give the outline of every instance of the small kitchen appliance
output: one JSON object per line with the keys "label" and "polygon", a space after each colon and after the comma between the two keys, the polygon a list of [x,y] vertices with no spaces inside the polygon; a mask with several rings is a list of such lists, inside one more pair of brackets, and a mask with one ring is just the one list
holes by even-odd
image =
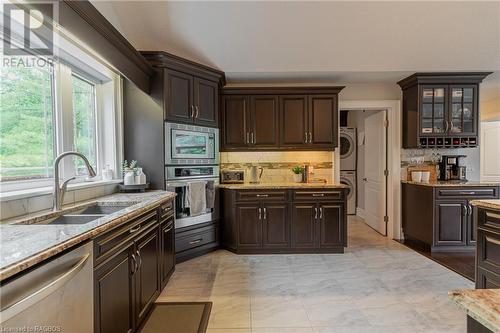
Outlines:
{"label": "small kitchen appliance", "polygon": [[452,180],[466,181],[466,167],[460,165],[460,159],[467,156],[461,155],[443,155],[440,164],[440,180],[445,181],[454,181]]}
{"label": "small kitchen appliance", "polygon": [[230,184],[241,184],[245,182],[245,179],[244,174],[245,174],[244,170],[224,169],[222,170],[221,171],[221,180],[220,178],[221,183]]}

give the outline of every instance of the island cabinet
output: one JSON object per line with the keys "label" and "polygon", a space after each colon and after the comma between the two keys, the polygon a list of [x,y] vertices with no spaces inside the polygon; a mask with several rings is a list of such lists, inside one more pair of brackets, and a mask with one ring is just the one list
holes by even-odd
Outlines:
{"label": "island cabinet", "polygon": [[402,221],[405,240],[417,242],[433,251],[454,251],[459,250],[474,251],[477,238],[477,232],[474,217],[475,209],[469,201],[476,199],[493,199],[499,197],[500,190],[499,186],[481,185],[474,186],[458,185],[452,186],[427,184],[403,183],[402,197],[403,201]]}
{"label": "island cabinet", "polygon": [[222,120],[221,133],[221,151],[238,151],[268,149],[277,150],[331,150],[337,147],[338,127],[338,94],[343,87],[316,87],[302,88],[226,88],[222,90],[220,116]]}
{"label": "island cabinet", "polygon": [[193,124],[203,126],[218,127],[219,101],[219,87],[225,84],[225,77],[223,72],[179,57],[165,52],[142,52],[143,56],[148,60],[155,70],[155,75],[153,81],[151,95],[163,106],[164,116],[165,120],[178,123]]}
{"label": "island cabinet", "polygon": [[173,204],[170,202],[149,210],[94,239],[94,333],[117,333],[134,332],[146,317],[154,302],[174,269],[173,250],[173,236],[169,229],[173,224]]}
{"label": "island cabinet", "polygon": [[473,147],[478,145],[479,93],[479,84],[490,72],[479,72],[477,73],[416,73],[398,82],[403,91],[403,148],[434,148],[457,147]]}
{"label": "island cabinet", "polygon": [[497,209],[487,207],[479,206],[475,215],[477,222],[477,240],[476,263],[476,279],[475,281],[477,289],[489,289],[500,288],[500,200]]}
{"label": "island cabinet", "polygon": [[244,190],[222,189],[224,204],[222,224],[223,246],[237,253],[307,253],[342,252],[347,243],[346,230],[345,194],[343,189],[327,190]]}

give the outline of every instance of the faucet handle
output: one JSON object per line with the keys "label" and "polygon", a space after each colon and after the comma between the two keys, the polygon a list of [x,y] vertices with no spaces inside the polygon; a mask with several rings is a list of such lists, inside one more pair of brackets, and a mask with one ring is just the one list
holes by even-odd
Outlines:
{"label": "faucet handle", "polygon": [[76,177],[72,177],[68,179],[63,182],[60,187],[63,191],[65,191],[69,182],[72,180],[76,179]]}

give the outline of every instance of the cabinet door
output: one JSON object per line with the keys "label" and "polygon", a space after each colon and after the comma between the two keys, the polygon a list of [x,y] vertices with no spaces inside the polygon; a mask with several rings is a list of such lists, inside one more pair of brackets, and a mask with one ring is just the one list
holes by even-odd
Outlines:
{"label": "cabinet door", "polygon": [[457,200],[448,202],[438,201],[436,204],[436,213],[435,211],[436,221],[434,235],[434,245],[462,246],[466,245],[466,234],[467,212],[467,200]]}
{"label": "cabinet door", "polygon": [[278,203],[274,204],[270,203],[264,203],[262,215],[263,223],[263,248],[284,248],[289,247],[289,242],[290,238],[289,229],[288,206],[286,203]]}
{"label": "cabinet door", "polygon": [[222,140],[223,148],[228,149],[246,148],[249,143],[250,128],[249,123],[250,119],[249,112],[249,104],[247,96],[223,96],[222,101]]}
{"label": "cabinet door", "polygon": [[125,333],[132,332],[134,328],[134,310],[133,306],[134,302],[133,291],[133,272],[136,266],[131,256],[135,245],[131,244],[119,252],[118,252],[106,262],[94,270],[94,331],[97,333]]}
{"label": "cabinet door", "polygon": [[262,209],[260,203],[256,202],[242,205],[238,205],[236,209],[237,213],[238,225],[238,246],[241,248],[260,248],[262,244]]}
{"label": "cabinet door", "polygon": [[324,248],[327,247],[336,247],[343,246],[343,239],[344,241],[343,233],[344,225],[343,227],[344,215],[344,208],[342,204],[320,204],[319,209],[320,231],[320,247]]}
{"label": "cabinet door", "polygon": [[194,104],[195,108],[194,121],[197,125],[218,127],[218,84],[215,82],[194,77]]}
{"label": "cabinet door", "polygon": [[193,122],[193,76],[173,70],[165,69],[165,79],[164,77],[165,93],[164,99],[165,107],[165,118],[170,121],[189,123]]}
{"label": "cabinet door", "polygon": [[136,316],[139,324],[144,319],[153,303],[159,292],[159,276],[158,272],[159,262],[159,237],[158,228],[154,228],[136,241],[136,255],[138,262],[138,268],[135,274],[134,274],[136,286]]}
{"label": "cabinet door", "polygon": [[448,116],[448,85],[422,85],[420,91],[419,132],[421,136],[444,136],[448,134],[450,127]]}
{"label": "cabinet door", "polygon": [[477,89],[477,85],[450,85],[450,101],[451,109],[449,113],[450,129],[450,135],[476,135],[477,133]]}
{"label": "cabinet door", "polygon": [[281,96],[279,101],[280,107],[280,145],[286,147],[303,147],[307,146],[309,141],[307,107],[307,96],[303,95],[292,95],[288,96]]}
{"label": "cabinet door", "polygon": [[160,231],[161,246],[160,267],[160,273],[161,289],[165,286],[175,266],[175,260],[174,237],[174,219],[175,218],[171,217],[167,220],[161,224]]}
{"label": "cabinet door", "polygon": [[266,147],[277,147],[279,143],[279,121],[278,98],[277,96],[250,96],[251,121],[252,127],[250,139],[252,146],[265,148]]}
{"label": "cabinet door", "polygon": [[310,142],[311,143],[316,146],[327,147],[331,147],[333,148],[337,146],[338,127],[337,96],[335,95],[312,95],[308,97],[309,122]]}
{"label": "cabinet door", "polygon": [[292,206],[291,239],[292,248],[313,248],[317,247],[317,228],[318,208],[316,203],[294,203]]}

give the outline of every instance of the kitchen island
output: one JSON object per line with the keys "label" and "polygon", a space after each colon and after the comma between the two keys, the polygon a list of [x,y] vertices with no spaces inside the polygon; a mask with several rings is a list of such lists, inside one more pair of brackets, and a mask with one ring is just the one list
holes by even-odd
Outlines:
{"label": "kitchen island", "polygon": [[466,289],[462,290],[453,290],[449,292],[449,298],[467,313],[467,333],[483,333],[500,332],[500,289],[485,289],[469,290]]}
{"label": "kitchen island", "polygon": [[425,183],[421,182],[402,181],[402,224],[405,241],[418,243],[433,252],[444,251],[474,251],[476,242],[476,229],[473,218],[474,210],[471,200],[480,199],[499,199],[500,185],[494,183],[472,182],[449,182],[441,181]]}
{"label": "kitchen island", "polygon": [[343,253],[347,243],[347,223],[346,200],[348,187],[342,184],[324,183],[262,183],[260,184],[221,184],[222,220],[222,239],[224,247],[236,253],[246,254],[255,253]]}

